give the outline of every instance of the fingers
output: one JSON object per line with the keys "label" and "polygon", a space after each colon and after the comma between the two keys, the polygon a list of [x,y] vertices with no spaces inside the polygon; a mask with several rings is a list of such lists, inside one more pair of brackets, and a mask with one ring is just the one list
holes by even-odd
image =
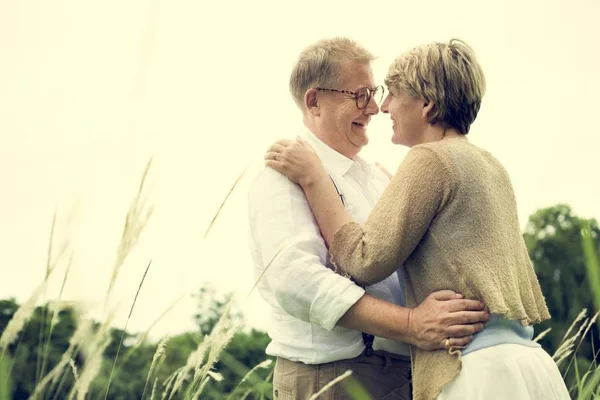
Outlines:
{"label": "fingers", "polygon": [[[281,154],[285,156],[287,150],[291,149],[294,145],[298,145],[294,141],[287,139],[280,139],[273,143],[267,150],[264,157],[265,160],[278,160],[278,154]],[[298,138],[299,139],[298,143],[302,146],[312,149],[312,147],[307,143]]]}
{"label": "fingers", "polygon": [[287,139],[279,139],[273,144],[275,145],[279,145],[285,147],[292,145],[294,142],[293,140]]}
{"label": "fingers", "polygon": [[489,313],[486,311],[463,311],[459,312],[451,313],[448,318],[449,325],[460,325],[478,323],[480,322],[483,323],[487,322],[489,319]]}
{"label": "fingers", "polygon": [[482,323],[475,323],[477,324],[461,325],[454,325],[449,327],[445,329],[445,337],[452,338],[460,338],[473,335],[474,334],[481,331],[484,327]]}
{"label": "fingers", "polygon": [[285,175],[284,166],[283,168],[283,163],[279,162],[280,161],[266,159],[266,165]]}
{"label": "fingers", "polygon": [[265,153],[264,158],[264,159],[268,161],[269,160],[277,161],[277,156],[278,154],[279,153],[270,151],[270,152]]}
{"label": "fingers", "polygon": [[272,152],[276,152],[281,153],[286,147],[287,146],[283,144],[278,141],[274,143],[268,148],[267,153]]}
{"label": "fingers", "polygon": [[485,305],[483,302],[476,300],[462,299],[460,300],[453,300],[448,302],[448,310],[452,312],[469,311],[481,311],[485,310]]}
{"label": "fingers", "polygon": [[304,147],[309,150],[314,152],[314,148],[307,142],[301,139],[300,139],[299,143]]}
{"label": "fingers", "polygon": [[473,336],[465,336],[467,337],[455,338],[449,338],[445,341],[444,346],[445,349],[449,349],[453,347],[463,347],[467,345],[473,340]]}
{"label": "fingers", "polygon": [[430,296],[437,300],[449,300],[462,299],[463,296],[453,291],[449,290],[440,290],[442,291],[437,291],[432,293]]}

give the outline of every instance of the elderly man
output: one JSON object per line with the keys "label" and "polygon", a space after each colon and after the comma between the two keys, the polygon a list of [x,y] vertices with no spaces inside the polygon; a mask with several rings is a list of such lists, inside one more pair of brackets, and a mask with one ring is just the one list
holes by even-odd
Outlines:
{"label": "elderly man", "polygon": [[[379,283],[363,289],[330,268],[329,254],[301,188],[274,170],[266,167],[257,175],[249,190],[250,245],[261,295],[271,306],[270,342],[266,353],[277,357],[273,381],[275,399],[307,399],[350,368],[354,378],[375,399],[411,399],[409,344],[428,350],[467,344],[489,318],[482,303],[461,298],[459,294],[449,291],[434,292],[415,309],[404,308],[404,275],[398,272]],[[346,37],[318,41],[301,52],[290,78],[290,89],[296,103],[302,112],[305,129],[301,135],[317,152],[339,192],[341,201],[357,221],[364,221],[388,182],[388,175],[357,156],[368,142],[367,127],[372,117],[379,112],[378,103],[384,89],[375,85],[370,63],[373,55]],[[342,384],[331,387],[322,398],[333,399],[350,399]]]}

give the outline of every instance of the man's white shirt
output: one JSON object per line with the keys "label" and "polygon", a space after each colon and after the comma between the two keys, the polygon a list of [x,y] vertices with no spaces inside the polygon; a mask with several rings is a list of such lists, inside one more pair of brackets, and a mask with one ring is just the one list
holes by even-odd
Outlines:
{"label": "man's white shirt", "polygon": [[[259,292],[271,308],[271,325],[268,333],[272,340],[266,349],[267,354],[309,364],[318,364],[356,357],[364,350],[361,332],[336,326],[337,321],[363,296],[365,290],[333,271],[329,258],[329,253],[301,187],[271,168],[262,167],[249,188],[249,240]],[[300,136],[314,148],[342,196],[346,209],[359,224],[365,221],[389,181],[388,177],[378,168],[357,157],[353,161],[327,146],[307,129]],[[402,273],[396,272],[385,280],[366,288],[366,292],[381,299],[404,306],[404,290]],[[372,348],[405,355],[410,354],[407,344],[376,337]]]}

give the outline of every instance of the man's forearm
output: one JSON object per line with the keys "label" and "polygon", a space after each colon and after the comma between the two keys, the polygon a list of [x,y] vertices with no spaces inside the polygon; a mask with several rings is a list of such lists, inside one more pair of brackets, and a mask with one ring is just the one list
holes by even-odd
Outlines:
{"label": "man's forearm", "polygon": [[412,343],[409,331],[409,321],[411,309],[402,307],[377,298],[368,294],[364,294],[338,321],[337,325],[389,339],[408,343]]}
{"label": "man's forearm", "polygon": [[481,301],[463,299],[463,296],[450,290],[442,290],[430,294],[417,308],[406,308],[381,300],[369,295],[365,294],[337,321],[337,325],[382,337],[415,345],[425,350],[432,350],[443,347],[466,346],[472,339],[474,334],[482,330],[484,324],[489,318],[489,314]]}

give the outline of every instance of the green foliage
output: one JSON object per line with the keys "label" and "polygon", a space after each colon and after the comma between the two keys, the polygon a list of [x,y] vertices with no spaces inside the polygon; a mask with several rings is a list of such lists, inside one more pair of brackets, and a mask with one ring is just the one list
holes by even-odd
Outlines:
{"label": "green foliage", "polygon": [[[600,230],[596,221],[580,220],[566,204],[536,211],[530,218],[524,238],[553,318],[537,327],[536,331],[553,328],[540,342],[552,354],[560,345],[565,334],[582,309],[587,308],[589,317],[600,309],[600,273],[598,259],[600,252]],[[206,336],[223,322],[232,327],[244,319],[234,305],[229,309],[231,295],[219,296],[214,289],[204,285],[197,293],[198,309],[194,317],[198,330],[179,334],[168,339],[165,352],[154,366],[151,379],[146,382],[158,344],[145,341],[143,335],[116,329],[110,331],[112,340],[104,352],[101,370],[94,380],[87,398],[103,400],[121,337],[124,338],[107,399],[141,399],[149,399],[156,378],[157,399],[163,395],[165,381],[188,362],[188,358],[196,351]],[[45,372],[50,371],[59,361],[69,346],[69,341],[76,329],[76,315],[73,309],[67,307],[58,313],[47,348],[39,337],[47,337],[52,321],[51,306],[44,305],[36,308],[31,318],[0,362],[0,399],[28,399],[36,384],[36,375],[41,369],[40,360],[46,360]],[[254,329],[243,329],[236,332],[219,356],[213,370],[222,375],[222,381],[214,375],[206,381],[201,394],[202,399],[250,398],[272,399],[271,379],[274,363],[263,363],[269,359],[264,352],[269,340],[265,333]],[[600,343],[598,320],[584,339],[575,344],[575,354],[560,364],[574,398],[587,400],[600,395],[600,370],[598,366]],[[46,389],[40,399],[66,398],[74,383],[73,371],[69,368],[63,372],[60,388]],[[19,306],[14,299],[0,300],[0,331],[2,333]],[[172,398],[179,400],[189,398],[192,375],[184,380],[182,387]],[[341,383],[357,398],[365,398],[351,377]],[[73,360],[77,367],[83,366],[85,361],[79,353]]]}
{"label": "green foliage", "polygon": [[[584,307],[592,316],[597,310],[594,304],[593,287],[598,285],[598,282],[589,282],[585,258],[582,249],[581,232],[587,222],[576,217],[568,205],[559,205],[540,210],[530,217],[524,236],[526,244],[548,306],[553,318],[535,327],[540,332],[548,328],[552,328],[551,332],[541,340],[541,344],[551,353],[557,349],[563,338],[564,334]],[[594,326],[590,336],[593,339],[582,344],[579,354],[591,361],[594,357],[593,348],[598,349],[600,345],[598,338],[598,327]],[[589,221],[589,228],[596,254],[600,248],[600,230],[596,221]]]}
{"label": "green foliage", "polygon": [[[530,217],[524,236],[527,247],[552,317],[535,328],[538,333],[550,327],[551,331],[539,342],[552,355],[563,341],[565,334],[582,309],[587,309],[590,317],[599,311],[600,284],[597,257],[600,252],[600,230],[595,220],[588,221],[578,218],[568,205],[559,205],[540,210]],[[579,399],[588,398],[588,394],[600,390],[597,384],[600,358],[598,351],[600,347],[599,323],[591,326],[588,334],[576,342],[575,352],[570,361],[561,365],[561,370],[572,395]]]}
{"label": "green foliage", "polygon": [[[139,335],[113,328],[110,333],[112,340],[105,351],[101,371],[91,385],[89,399],[103,399],[120,339],[124,335],[121,353],[110,387],[108,399],[124,400],[141,398],[149,369],[157,347],[156,343],[142,343],[128,357],[124,357],[135,345]],[[38,335],[42,318],[46,317],[45,328],[49,330],[51,313],[45,311],[45,307],[37,307],[28,325],[21,333],[17,342],[8,349],[13,358],[7,357],[0,361],[0,380],[9,376],[8,384],[0,383],[0,399],[27,399],[33,391],[35,384],[37,354],[43,351]],[[253,329],[237,331],[215,366],[215,370],[222,374],[225,379],[221,382],[209,381],[202,393],[202,399],[224,399],[252,368],[266,359],[265,350],[270,338],[264,333]],[[164,389],[163,383],[172,373],[185,364],[200,342],[202,337],[213,330],[228,301],[217,297],[213,289],[203,288],[198,293],[199,310],[195,318],[199,332],[187,332],[171,337],[168,342],[164,359],[155,375],[158,379],[156,398],[160,398]],[[50,342],[46,372],[55,366],[66,349],[76,327],[74,310],[69,308],[60,312]],[[272,368],[257,370],[239,389],[241,393],[250,390],[267,398],[271,398],[272,385],[265,381]],[[0,332],[2,332],[18,308],[14,299],[0,300]],[[44,392],[44,398],[65,398],[75,382],[70,367],[63,375],[64,382],[59,392]],[[154,377],[146,391],[145,398],[150,398]],[[240,312],[233,312],[229,318],[241,320]],[[182,391],[173,398],[184,399]],[[81,365],[80,355],[74,363]]]}
{"label": "green foliage", "polygon": [[3,357],[0,361],[0,400],[10,400],[12,393],[12,380],[10,374],[10,366],[12,365],[12,361],[10,357]]}
{"label": "green foliage", "polygon": [[[35,379],[38,360],[45,353],[45,344],[39,343],[39,332],[43,324],[48,330],[51,320],[51,312],[45,306],[36,308],[31,319],[19,336],[18,340],[10,346],[9,351],[12,355],[12,359],[8,367],[11,372],[13,399],[28,398],[36,384]],[[55,365],[67,349],[69,340],[75,329],[76,324],[74,311],[69,308],[58,312],[58,322],[55,324],[46,357],[48,365]],[[8,300],[0,300],[0,332],[3,332],[12,316],[19,306],[13,298]],[[56,394],[57,398],[66,398],[68,392],[64,390]],[[68,386],[72,385],[73,376],[67,375],[65,379]]]}
{"label": "green foliage", "polygon": [[[586,268],[589,286],[592,293],[596,311],[600,309],[600,262],[596,250],[598,246],[594,243],[598,241],[597,230],[596,232],[592,229],[592,225],[590,221],[585,221],[581,232],[582,238],[583,249],[586,261]],[[597,322],[600,328],[600,318]]]}

